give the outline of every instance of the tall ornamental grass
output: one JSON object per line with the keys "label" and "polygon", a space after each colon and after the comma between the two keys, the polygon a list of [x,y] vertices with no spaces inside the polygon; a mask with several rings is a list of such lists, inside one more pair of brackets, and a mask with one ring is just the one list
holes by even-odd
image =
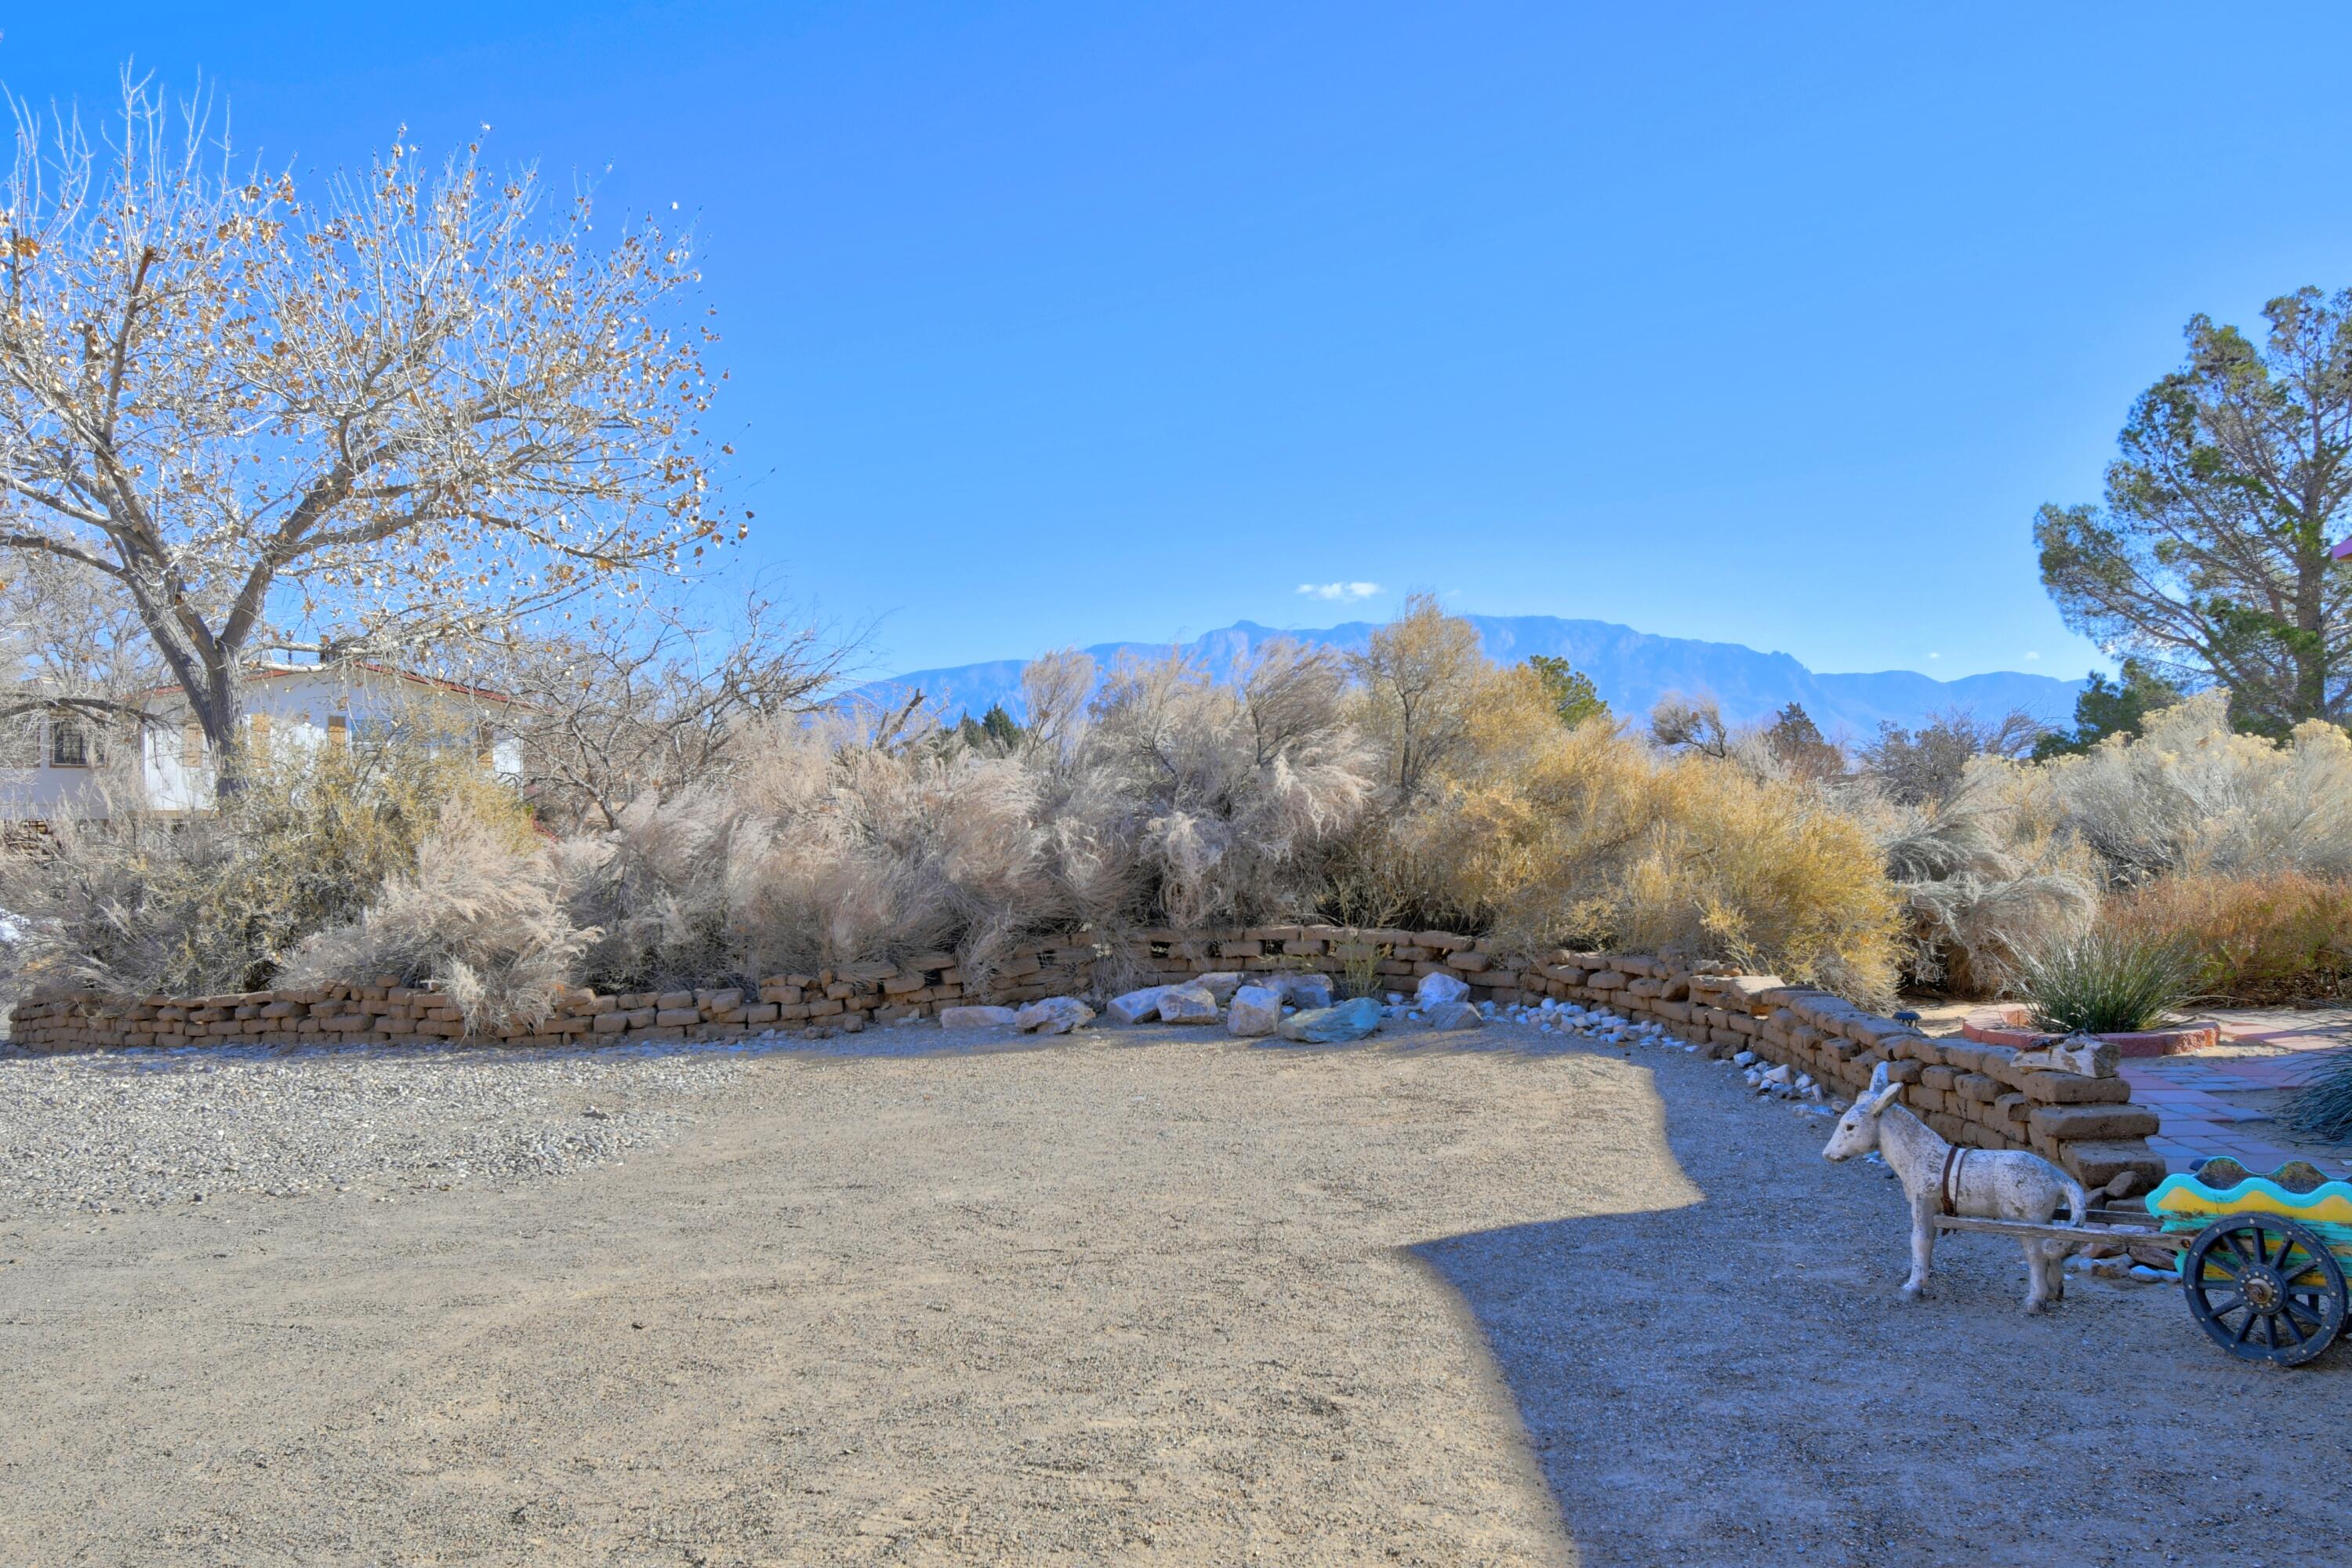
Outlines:
{"label": "tall ornamental grass", "polygon": [[2155,1026],[2193,997],[2196,971],[2193,957],[2173,942],[2100,927],[2023,955],[2018,976],[2035,1026],[2052,1032],[2104,1034],[2141,1031]]}

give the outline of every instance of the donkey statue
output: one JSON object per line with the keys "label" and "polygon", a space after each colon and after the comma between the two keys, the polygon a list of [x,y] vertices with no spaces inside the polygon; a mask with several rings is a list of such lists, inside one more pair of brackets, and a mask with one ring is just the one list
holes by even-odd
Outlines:
{"label": "donkey statue", "polygon": [[[2050,1224],[2063,1207],[2072,1225],[2083,1224],[2089,1202],[2084,1186],[2058,1167],[2029,1151],[1980,1151],[1952,1145],[1897,1102],[1902,1084],[1890,1081],[1886,1064],[1879,1064],[1868,1087],[1841,1119],[1823,1152],[1824,1159],[1838,1163],[1878,1149],[1906,1191],[1911,1212],[1911,1270],[1899,1293],[1907,1300],[1920,1296],[1929,1274],[1938,1214]],[[2022,1244],[2030,1285],[2024,1310],[2035,1314],[2063,1295],[2063,1260],[2075,1248],[2065,1243],[2027,1239]]]}

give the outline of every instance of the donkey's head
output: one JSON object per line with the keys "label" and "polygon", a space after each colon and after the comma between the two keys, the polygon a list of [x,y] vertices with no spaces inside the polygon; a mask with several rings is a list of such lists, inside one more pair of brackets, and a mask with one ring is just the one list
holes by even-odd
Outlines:
{"label": "donkey's head", "polygon": [[1882,1063],[1877,1066],[1870,1084],[1840,1120],[1823,1151],[1823,1158],[1838,1163],[1865,1153],[1880,1145],[1881,1115],[1899,1096],[1902,1084],[1890,1080],[1887,1064]]}

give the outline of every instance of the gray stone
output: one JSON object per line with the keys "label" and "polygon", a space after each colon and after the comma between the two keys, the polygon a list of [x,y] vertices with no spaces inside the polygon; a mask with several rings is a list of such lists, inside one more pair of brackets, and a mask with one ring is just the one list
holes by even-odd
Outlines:
{"label": "gray stone", "polygon": [[1121,1024],[1134,1024],[1146,1019],[1158,1017],[1160,998],[1170,987],[1164,986],[1149,987],[1127,993],[1111,1000],[1106,1006],[1107,1015]]}
{"label": "gray stone", "polygon": [[1469,985],[1454,976],[1440,971],[1422,976],[1416,990],[1415,1000],[1418,1005],[1425,1008],[1446,1003],[1465,1002],[1469,995]]}
{"label": "gray stone", "polygon": [[939,1020],[943,1027],[1003,1026],[1014,1024],[1017,1013],[1010,1007],[989,1005],[961,1005],[944,1007],[940,1010]]}
{"label": "gray stone", "polygon": [[[1332,984],[1328,976],[1318,973],[1279,975],[1279,985],[1284,1000],[1303,1008],[1322,1008],[1331,1005],[1333,999]],[[1276,977],[1269,976],[1265,984],[1272,984]]]}
{"label": "gray stone", "polygon": [[1163,991],[1159,1002],[1159,1016],[1163,1022],[1176,1024],[1216,1022],[1219,1015],[1219,1005],[1213,994],[1204,987],[1198,985],[1171,986]]}
{"label": "gray stone", "polygon": [[1238,989],[1233,996],[1227,1020],[1229,1032],[1236,1037],[1260,1037],[1274,1034],[1282,1023],[1282,994],[1278,990],[1260,985],[1246,985]]}
{"label": "gray stone", "polygon": [[1432,1029],[1447,1030],[1476,1029],[1485,1026],[1486,1019],[1477,1008],[1462,1000],[1437,1003],[1429,1008],[1425,1016]]}
{"label": "gray stone", "polygon": [[1238,972],[1213,972],[1198,976],[1189,984],[1208,990],[1220,1005],[1229,1001],[1234,994],[1244,983],[1245,976]]}
{"label": "gray stone", "polygon": [[1372,997],[1358,997],[1330,1007],[1301,1011],[1283,1021],[1279,1031],[1284,1038],[1308,1043],[1333,1043],[1364,1038],[1375,1032],[1381,1020],[1381,1004]]}
{"label": "gray stone", "polygon": [[1022,1032],[1049,1035],[1069,1032],[1091,1021],[1096,1016],[1092,1009],[1074,997],[1061,996],[1043,999],[1019,1009],[1013,1021]]}

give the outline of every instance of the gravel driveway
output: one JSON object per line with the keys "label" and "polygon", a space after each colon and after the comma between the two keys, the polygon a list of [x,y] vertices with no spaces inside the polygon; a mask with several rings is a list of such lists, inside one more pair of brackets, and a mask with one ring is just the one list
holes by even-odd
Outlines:
{"label": "gravel driveway", "polygon": [[339,1053],[130,1068],[97,1058],[0,1065],[0,1562],[269,1563],[1991,1563],[2309,1562],[2352,1509],[2352,1355],[2294,1374],[2241,1368],[2204,1345],[2168,1289],[2076,1282],[2054,1318],[2027,1320],[2013,1247],[1949,1241],[1930,1301],[1902,1307],[1899,1196],[1877,1172],[1818,1160],[1826,1123],[1748,1097],[1726,1069],[1677,1051],[1574,1048],[1502,1025],[1472,1036],[1330,1050],[1102,1032],[1030,1048],[894,1030],[846,1055]]}

